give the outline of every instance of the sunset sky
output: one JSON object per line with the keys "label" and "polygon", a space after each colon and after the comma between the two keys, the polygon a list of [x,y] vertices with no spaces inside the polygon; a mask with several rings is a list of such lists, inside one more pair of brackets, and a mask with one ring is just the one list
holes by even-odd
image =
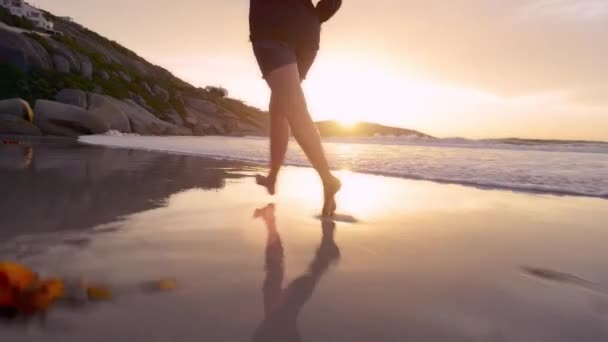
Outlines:
{"label": "sunset sky", "polygon": [[[582,139],[608,140],[608,0],[343,0],[343,8],[323,29],[321,52],[305,84],[312,116],[317,120],[336,119],[347,122],[361,120],[411,128],[442,137],[461,136],[474,138],[507,137]],[[228,89],[231,95],[261,108],[266,107],[268,92],[257,67],[248,40],[248,0],[128,0],[38,0],[31,3],[58,15],[72,16],[79,23],[133,50],[153,63],[161,65],[196,86],[221,85]]]}

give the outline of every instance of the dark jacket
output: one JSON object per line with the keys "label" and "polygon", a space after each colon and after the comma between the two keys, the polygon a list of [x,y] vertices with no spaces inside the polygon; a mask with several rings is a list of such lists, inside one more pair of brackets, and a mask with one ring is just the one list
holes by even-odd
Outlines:
{"label": "dark jacket", "polygon": [[257,40],[279,40],[300,46],[307,46],[315,48],[319,47],[320,28],[322,23],[328,20],[337,12],[341,5],[342,0],[320,0],[315,7],[312,0],[250,0],[250,12],[249,16],[250,28],[250,38],[252,41]]}

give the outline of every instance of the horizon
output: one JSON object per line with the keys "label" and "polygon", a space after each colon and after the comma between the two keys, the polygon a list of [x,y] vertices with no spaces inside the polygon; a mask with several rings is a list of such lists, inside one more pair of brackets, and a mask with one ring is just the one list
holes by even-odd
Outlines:
{"label": "horizon", "polygon": [[[336,120],[346,124],[361,121],[410,129],[441,138],[456,136],[475,139],[514,137],[524,139],[608,141],[608,46],[597,44],[608,32],[608,4],[597,0],[557,0],[515,1],[509,4],[488,3],[480,0],[460,0],[447,5],[438,1],[424,2],[415,0],[399,1],[383,0],[372,5],[361,0],[349,0],[337,16],[324,26],[320,54],[304,85],[314,121]],[[269,93],[256,64],[248,40],[247,1],[230,1],[220,4],[189,0],[164,4],[135,0],[127,4],[112,0],[101,2],[90,0],[75,4],[65,0],[40,0],[31,4],[59,16],[71,16],[78,23],[132,50],[152,63],[164,67],[178,77],[196,86],[216,85],[226,88],[231,96],[264,110]],[[133,26],[133,17],[150,19]],[[353,24],[368,21],[368,28]],[[386,7],[399,7],[387,14]]]}

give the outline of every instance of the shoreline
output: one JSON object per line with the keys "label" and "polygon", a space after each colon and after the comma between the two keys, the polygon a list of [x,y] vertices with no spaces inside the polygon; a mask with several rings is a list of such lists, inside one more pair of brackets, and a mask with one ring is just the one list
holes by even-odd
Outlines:
{"label": "shoreline", "polygon": [[[264,159],[248,158],[243,158],[218,154],[203,154],[196,152],[191,153],[179,151],[166,150],[150,147],[136,147],[120,145],[121,144],[113,145],[103,144],[87,141],[87,137],[95,137],[95,135],[75,137],[38,136],[0,135],[0,142],[5,142],[16,141],[27,144],[30,143],[37,143],[78,144],[86,146],[97,146],[120,149],[135,150],[207,158],[211,158],[223,161],[228,161],[242,163],[246,165],[260,167],[267,167],[268,161]],[[459,185],[484,190],[494,190],[535,195],[543,195],[561,197],[572,197],[595,198],[604,200],[608,200],[608,194],[590,194],[582,192],[551,189],[552,188],[543,189],[536,185],[527,187],[515,188],[511,186],[497,183],[492,184],[484,183],[482,184],[464,180],[457,181],[446,179],[414,175],[405,175],[400,173],[388,171],[371,171],[367,170],[353,169],[352,172],[370,175],[381,176],[401,179],[432,182],[438,184]],[[308,168],[312,167],[307,163],[302,163],[286,162],[285,166]],[[148,138],[184,138],[179,136],[137,136]],[[214,138],[235,138],[231,136],[208,136]],[[263,137],[253,137],[256,139],[267,139]],[[338,168],[331,168],[335,171],[343,170]],[[457,146],[454,148],[461,148]]]}
{"label": "shoreline", "polygon": [[[423,176],[387,171],[368,170],[356,168],[353,168],[349,171],[365,174],[420,181],[427,181],[442,184],[448,184],[459,185],[476,188],[484,190],[499,190],[519,193],[541,195],[583,197],[603,199],[608,199],[608,194],[591,194],[578,191],[574,191],[559,189],[543,188],[539,185],[513,187],[513,185],[506,185],[498,183],[477,183],[472,181],[447,179],[439,177]],[[127,144],[122,144],[118,142],[97,142],[91,140],[98,136],[84,136],[79,138],[78,142],[86,145],[95,146],[102,146],[110,148],[121,148],[150,151],[162,153],[170,153],[179,155],[198,156],[247,163],[251,163],[257,166],[265,167],[268,163],[267,159],[257,158],[247,158],[230,156],[223,154],[215,154],[198,152],[188,152],[171,149],[163,149],[147,146],[135,146]],[[286,166],[310,168],[309,162],[300,163],[285,161]],[[232,138],[234,137],[214,136],[211,138]],[[173,138],[180,139],[183,137],[165,137],[167,140]],[[332,167],[332,170],[339,171],[344,169]]]}

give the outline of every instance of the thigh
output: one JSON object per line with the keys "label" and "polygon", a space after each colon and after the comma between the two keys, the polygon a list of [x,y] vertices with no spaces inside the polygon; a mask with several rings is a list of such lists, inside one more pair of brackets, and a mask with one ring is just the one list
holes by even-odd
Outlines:
{"label": "thigh", "polygon": [[297,58],[296,51],[286,43],[284,42],[273,40],[259,40],[252,42],[253,50],[255,56],[263,76],[266,79],[275,70],[290,64],[297,64]]}
{"label": "thigh", "polygon": [[318,50],[314,48],[302,47],[296,49],[296,55],[297,61],[300,80],[303,81],[306,77],[316,58]]}
{"label": "thigh", "polygon": [[274,97],[274,104],[277,105],[301,93],[302,91],[298,64],[294,62],[277,68],[268,73],[266,77],[266,80],[272,92],[272,97]]}

